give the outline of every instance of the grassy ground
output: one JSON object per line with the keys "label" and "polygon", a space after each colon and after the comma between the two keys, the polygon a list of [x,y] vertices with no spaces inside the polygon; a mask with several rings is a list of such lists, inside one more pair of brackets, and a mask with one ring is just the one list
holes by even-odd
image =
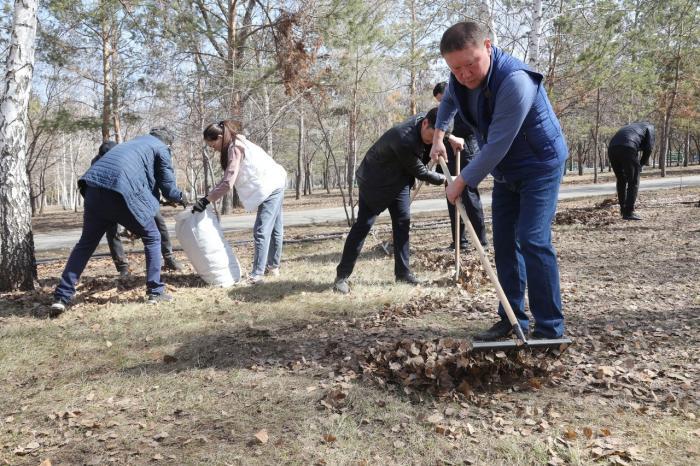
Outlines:
{"label": "grassy ground", "polygon": [[[435,226],[412,232],[412,262],[417,273],[429,282],[417,288],[393,283],[393,261],[377,247],[384,233],[368,240],[352,281],[353,294],[341,297],[330,290],[343,239],[287,244],[281,275],[254,287],[206,288],[191,271],[163,275],[176,301],[151,307],[143,302],[143,264],[138,253],[131,256],[134,279],[119,285],[110,259],[94,258],[82,279],[75,306],[57,320],[35,320],[30,313],[47,302],[63,263],[40,265],[41,291],[0,295],[0,450],[0,461],[10,465],[63,464],[356,464],[696,464],[700,463],[699,372],[700,293],[697,286],[700,252],[698,191],[643,193],[639,206],[644,222],[622,222],[613,207],[592,199],[562,204],[554,233],[559,254],[568,333],[576,342],[557,360],[547,360],[544,371],[518,370],[518,360],[493,361],[501,370],[469,381],[468,389],[443,389],[411,365],[403,365],[401,374],[423,377],[421,384],[401,385],[398,374],[372,358],[376,351],[390,351],[400,341],[413,346],[444,338],[462,339],[491,323],[497,298],[479,270],[473,251],[463,257],[462,284],[453,285],[447,227],[436,215],[416,218],[413,224]],[[341,225],[314,229],[290,229],[287,238],[347,229]],[[249,245],[236,249],[244,266],[251,262]]]}

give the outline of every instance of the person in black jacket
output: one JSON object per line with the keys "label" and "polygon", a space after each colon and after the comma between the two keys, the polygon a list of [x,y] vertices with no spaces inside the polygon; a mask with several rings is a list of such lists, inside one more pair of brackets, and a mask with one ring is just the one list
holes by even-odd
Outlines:
{"label": "person in black jacket", "polygon": [[[642,220],[635,212],[635,205],[639,184],[641,166],[647,165],[652,152],[655,140],[655,127],[649,122],[635,122],[621,128],[612,138],[608,147],[608,156],[617,180],[616,187],[622,217],[626,220]],[[637,157],[639,150],[643,152],[641,160]]]}
{"label": "person in black jacket", "polygon": [[[456,156],[450,144],[446,146],[447,158],[447,166],[452,174],[459,174],[469,163],[478,151],[478,145],[474,134],[470,127],[464,123],[460,116],[455,115],[452,135],[464,139],[464,148],[460,154],[460,165],[459,170],[455,170],[456,166]],[[472,225],[482,246],[488,246],[483,209],[478,188],[470,186],[463,190],[460,197]],[[449,249],[454,249],[455,213],[456,207],[447,200],[448,211],[451,223],[452,241]],[[460,243],[460,250],[465,250],[468,246],[468,240],[465,233],[464,219],[460,218],[460,229],[459,233]],[[433,88],[433,96],[440,103],[447,86],[447,82],[440,82]],[[437,171],[441,172],[440,166]]]}
{"label": "person in black jacket", "polygon": [[[106,234],[106,238],[112,259],[119,274],[121,279],[129,277],[129,265],[127,257],[124,251],[123,244],[119,235],[119,225],[115,224],[107,229]],[[182,271],[183,269],[181,265],[175,258],[165,220],[159,211],[154,218],[161,237],[161,252],[164,260],[163,267],[165,270]],[[110,150],[118,144],[111,140],[102,143],[98,149],[98,153],[91,161],[91,166],[102,157]]]}
{"label": "person in black jacket", "polygon": [[416,178],[434,185],[444,184],[446,176],[429,170],[423,162],[424,155],[429,153],[433,136],[437,107],[425,114],[418,114],[385,132],[367,152],[356,173],[359,189],[358,217],[351,229],[346,240],[334,285],[336,291],[347,294],[350,290],[348,281],[367,235],[379,214],[388,208],[392,221],[395,266],[394,271],[397,281],[418,285],[418,280],[411,272],[409,266],[410,192]]}

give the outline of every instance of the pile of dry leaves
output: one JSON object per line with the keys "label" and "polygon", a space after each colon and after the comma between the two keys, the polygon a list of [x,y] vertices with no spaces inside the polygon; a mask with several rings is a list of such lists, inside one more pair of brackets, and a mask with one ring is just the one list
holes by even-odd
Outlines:
{"label": "pile of dry leaves", "polygon": [[557,212],[554,223],[558,225],[571,225],[575,224],[597,226],[609,225],[618,220],[619,216],[617,209],[617,201],[613,199],[606,199],[591,207],[571,208]]}

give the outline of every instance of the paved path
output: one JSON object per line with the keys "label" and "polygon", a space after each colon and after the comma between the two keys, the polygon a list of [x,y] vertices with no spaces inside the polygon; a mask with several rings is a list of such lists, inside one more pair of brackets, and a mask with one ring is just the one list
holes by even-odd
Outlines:
{"label": "paved path", "polygon": [[[284,211],[284,222],[285,226],[311,225],[329,222],[336,222],[345,220],[345,213],[342,207],[307,210]],[[71,248],[80,237],[81,229],[72,229],[47,233],[36,234],[34,238],[36,251],[40,251],[61,248]],[[608,183],[573,185],[562,185],[558,199],[568,199],[592,196],[607,195],[615,195],[615,183]],[[700,186],[700,175],[691,176],[642,179],[640,185],[640,191]],[[237,231],[251,229],[255,218],[253,214],[226,216],[222,222],[223,231]],[[445,209],[445,199],[419,199],[411,205],[411,213],[430,212]],[[491,204],[491,193],[482,195],[482,202],[486,206]],[[174,221],[167,224],[174,237]]]}

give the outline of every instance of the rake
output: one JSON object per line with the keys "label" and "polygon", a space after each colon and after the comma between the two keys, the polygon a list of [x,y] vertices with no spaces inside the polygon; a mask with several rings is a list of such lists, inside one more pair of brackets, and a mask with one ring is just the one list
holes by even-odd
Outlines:
{"label": "rake", "polygon": [[[504,309],[515,336],[516,337],[509,340],[499,341],[472,341],[472,351],[501,351],[511,349],[542,348],[556,348],[562,350],[573,342],[568,338],[530,340],[526,338],[516,318],[511,306],[489,261],[476,233],[467,216],[464,206],[458,197],[455,205],[465,220],[465,227],[469,233],[471,242],[479,253],[480,261],[497,293],[500,302]],[[449,185],[454,182],[443,157],[439,157],[439,162],[446,177]]]}

